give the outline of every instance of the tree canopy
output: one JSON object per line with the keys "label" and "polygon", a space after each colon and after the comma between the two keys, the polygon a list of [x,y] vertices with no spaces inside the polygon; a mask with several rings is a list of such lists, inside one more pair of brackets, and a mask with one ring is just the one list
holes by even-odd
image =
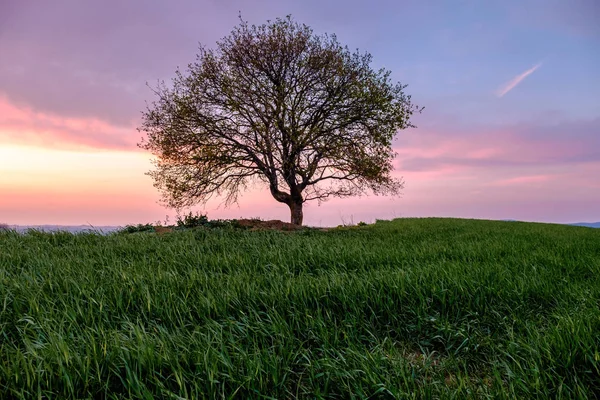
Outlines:
{"label": "tree canopy", "polygon": [[367,193],[398,195],[403,187],[403,181],[392,176],[394,153],[391,142],[399,130],[411,127],[410,116],[421,111],[404,92],[406,85],[391,82],[390,71],[383,69],[375,71],[370,66],[373,57],[368,53],[353,52],[339,43],[335,35],[317,35],[307,26],[296,22],[289,16],[257,26],[242,21],[212,49],[201,46],[195,62],[190,64],[185,73],[178,69],[170,87],[162,82],[154,89],[157,99],[143,113],[141,131],[147,134],[139,146],[155,154],[155,170],[149,172],[166,205],[178,209],[204,203],[214,196],[222,196],[226,205],[236,202],[240,193],[254,184],[265,184],[275,200],[289,206],[292,224],[303,224],[302,203],[314,200],[320,202],[333,197],[345,197]]}

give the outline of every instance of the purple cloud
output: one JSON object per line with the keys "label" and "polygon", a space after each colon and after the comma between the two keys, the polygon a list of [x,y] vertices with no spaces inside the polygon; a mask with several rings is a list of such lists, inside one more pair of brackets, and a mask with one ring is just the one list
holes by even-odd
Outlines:
{"label": "purple cloud", "polygon": [[509,11],[509,14],[512,20],[531,28],[533,27],[549,31],[554,31],[558,28],[570,34],[581,37],[600,39],[600,3],[596,0],[571,0],[567,1],[559,0],[530,0],[512,3],[508,2],[503,2]]}
{"label": "purple cloud", "polygon": [[126,2],[111,0],[91,3],[72,0],[56,0],[49,6],[45,1],[33,1],[12,3],[8,17],[4,17],[0,39],[0,93],[4,93],[13,104],[29,106],[41,111],[73,117],[97,117],[116,124],[127,124],[137,119],[151,93],[145,85],[146,80],[152,83],[172,76],[177,65],[185,65],[193,60],[199,41],[214,42],[220,32],[218,20],[211,20],[206,14],[198,19],[196,32],[190,32],[192,14],[201,15],[201,7],[188,4],[192,9],[188,14],[182,4],[178,7],[162,2]]}

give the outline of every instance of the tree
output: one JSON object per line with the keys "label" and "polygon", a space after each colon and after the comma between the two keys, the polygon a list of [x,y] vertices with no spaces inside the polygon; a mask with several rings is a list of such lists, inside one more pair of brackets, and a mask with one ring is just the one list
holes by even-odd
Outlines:
{"label": "tree", "polygon": [[167,206],[179,209],[208,201],[213,195],[224,196],[225,206],[237,202],[239,193],[258,181],[267,184],[274,199],[289,206],[292,224],[303,224],[303,202],[368,193],[398,195],[404,182],[391,176],[393,158],[392,141],[398,130],[414,126],[408,121],[413,112],[420,111],[403,92],[405,85],[391,83],[389,70],[374,71],[370,66],[372,55],[352,52],[339,44],[335,35],[315,35],[308,26],[297,24],[290,16],[259,26],[250,26],[243,20],[228,36],[217,42],[216,50],[201,47],[195,63],[190,64],[186,74],[178,70],[170,88],[162,82],[153,90],[158,99],[143,112],[141,131],[148,135],[138,146],[155,154],[155,170],[148,172]]}

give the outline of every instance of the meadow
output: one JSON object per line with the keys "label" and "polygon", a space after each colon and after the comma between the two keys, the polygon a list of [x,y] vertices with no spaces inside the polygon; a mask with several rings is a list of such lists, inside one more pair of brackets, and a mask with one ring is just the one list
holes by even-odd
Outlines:
{"label": "meadow", "polygon": [[383,398],[508,398],[600,398],[600,229],[530,223],[428,218],[381,221],[371,225],[322,230],[280,231],[251,231],[228,226],[157,233],[84,234],[0,231],[0,398],[157,398],[190,399],[213,398]]}

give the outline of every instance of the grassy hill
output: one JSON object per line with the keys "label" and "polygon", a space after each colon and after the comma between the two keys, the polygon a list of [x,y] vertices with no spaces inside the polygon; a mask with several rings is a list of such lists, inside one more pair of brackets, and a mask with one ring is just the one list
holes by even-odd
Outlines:
{"label": "grassy hill", "polygon": [[439,398],[592,398],[600,396],[600,230],[561,225],[453,219],[400,219],[359,227],[291,232],[242,230],[229,228],[186,230],[162,234],[146,233],[99,235],[92,234],[0,232],[0,398],[101,398],[351,398]]}

